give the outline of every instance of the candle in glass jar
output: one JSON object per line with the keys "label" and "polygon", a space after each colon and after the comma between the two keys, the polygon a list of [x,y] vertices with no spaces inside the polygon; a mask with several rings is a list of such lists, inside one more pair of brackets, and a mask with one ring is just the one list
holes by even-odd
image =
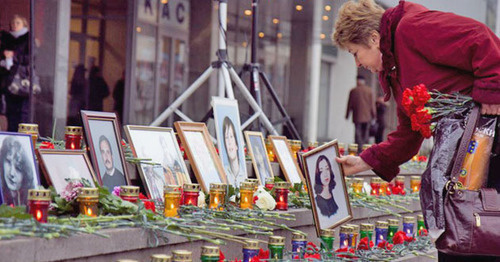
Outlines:
{"label": "candle in glass jar", "polygon": [[151,258],[150,262],[170,262],[172,261],[172,257],[168,255],[164,254],[153,254],[152,256],[151,254]]}
{"label": "candle in glass jar", "polygon": [[176,217],[178,214],[178,209],[180,205],[181,195],[181,186],[175,185],[169,185],[164,188],[164,216],[167,217]]}
{"label": "candle in glass jar", "polygon": [[285,243],[285,237],[277,236],[270,236],[268,242],[268,246],[270,255],[270,259],[283,259],[283,254]]}
{"label": "candle in glass jar", "polygon": [[137,186],[120,186],[120,196],[123,200],[128,201],[136,204],[139,197],[139,187]]}
{"label": "candle in glass jar", "polygon": [[291,240],[292,248],[292,252],[293,256],[302,254],[305,250],[306,249],[307,241],[306,236],[300,233],[295,232],[293,233],[292,234]]}
{"label": "candle in glass jar", "polygon": [[257,190],[259,185],[260,184],[259,179],[253,178],[247,178],[246,177],[245,182],[249,182],[253,184],[255,188],[255,190]]}
{"label": "candle in glass jar", "polygon": [[65,129],[65,149],[72,150],[79,150],[83,147],[81,145],[82,137],[82,127],[74,126],[66,126]]}
{"label": "candle in glass jar", "polygon": [[345,144],[343,143],[338,143],[339,151],[339,155],[341,156],[345,155]]}
{"label": "candle in glass jar", "polygon": [[406,216],[404,217],[403,218],[403,230],[406,234],[409,237],[413,237],[415,221],[415,217],[411,216]]}
{"label": "candle in glass jar", "polygon": [[395,182],[395,186],[396,190],[393,190],[393,193],[403,194],[403,193],[405,189],[405,177],[403,176],[397,176]]}
{"label": "candle in glass jar", "polygon": [[267,177],[265,182],[265,186],[268,190],[272,190],[273,189],[275,184],[274,179],[273,177]]}
{"label": "candle in glass jar", "polygon": [[252,209],[253,207],[253,195],[255,191],[255,186],[253,182],[241,182],[240,185],[240,208],[243,209]]}
{"label": "candle in glass jar", "polygon": [[339,236],[339,248],[348,248],[351,242],[352,242],[353,232],[354,229],[352,227],[346,226],[345,225],[340,227]]}
{"label": "candle in glass jar", "polygon": [[354,193],[362,193],[363,186],[364,180],[363,178],[354,178],[353,182],[352,183],[351,188],[352,188]]}
{"label": "candle in glass jar", "polygon": [[352,224],[346,224],[346,226],[348,226],[352,228],[352,236],[350,240],[349,247],[356,248],[357,244],[357,242],[359,235],[360,227],[358,225]]}
{"label": "candle in glass jar", "polygon": [[396,232],[399,231],[399,220],[397,219],[388,219],[388,234],[387,238],[389,243],[391,243],[393,242],[393,238]]}
{"label": "candle in glass jar", "polygon": [[201,251],[201,255],[200,260],[203,262],[218,262],[220,259],[220,254],[219,247],[215,246],[202,246]]}
{"label": "candle in glass jar", "polygon": [[375,228],[373,224],[367,223],[362,223],[360,226],[360,240],[366,237],[368,238],[368,243],[373,240],[373,234],[374,228]]}
{"label": "candle in glass jar", "polygon": [[297,158],[297,151],[298,153],[301,149],[302,145],[300,140],[290,140],[291,149],[292,151],[292,155],[293,155],[296,160]]}
{"label": "candle in glass jar", "polygon": [[288,210],[288,196],[290,185],[290,183],[286,182],[278,182],[276,183],[275,184],[275,190],[276,210],[284,210],[284,211]]}
{"label": "candle in glass jar", "polygon": [[192,262],[192,252],[187,250],[174,250],[176,251],[172,251],[173,258],[172,261],[175,262]]}
{"label": "candle in glass jar", "polygon": [[35,147],[38,139],[39,134],[38,129],[38,124],[26,123],[19,123],[18,126],[18,133],[22,133],[31,135],[33,144],[33,147]]}
{"label": "candle in glass jar", "polygon": [[411,176],[410,179],[410,185],[411,191],[412,193],[416,193],[420,191],[421,185],[421,177],[419,176]]}
{"label": "candle in glass jar", "polygon": [[249,262],[251,259],[259,254],[259,244],[257,240],[246,240],[243,246],[242,253],[243,251],[243,262]]}
{"label": "candle in glass jar", "polygon": [[387,241],[388,227],[388,223],[384,221],[378,221],[376,222],[375,233],[375,245],[379,246],[378,245],[379,243],[383,241]]}
{"label": "candle in glass jar", "polygon": [[308,150],[311,150],[316,148],[317,146],[318,148],[318,142],[316,141],[311,141],[309,142],[308,143]]}
{"label": "candle in glass jar", "polygon": [[422,214],[419,214],[417,217],[417,232],[419,236],[423,234],[423,230],[426,229],[425,226],[424,218]]}
{"label": "candle in glass jar", "polygon": [[382,180],[381,178],[377,177],[372,177],[370,181],[371,190],[370,195],[379,195],[380,193],[380,187]]}
{"label": "candle in glass jar", "polygon": [[209,208],[212,209],[216,209],[223,210],[223,206],[225,203],[225,198],[227,187],[227,185],[222,183],[211,183],[210,186],[210,195]]}
{"label": "candle in glass jar", "polygon": [[187,183],[183,185],[183,201],[182,205],[189,205],[198,206],[198,201],[200,189],[200,185],[198,184],[187,184]]}
{"label": "candle in glass jar", "polygon": [[362,151],[364,151],[372,146],[370,145],[372,144],[363,144],[362,147]]}
{"label": "candle in glass jar", "polygon": [[327,251],[332,251],[333,249],[333,245],[335,238],[335,233],[334,229],[321,229],[320,233],[320,237],[322,241],[321,244],[321,249]]}
{"label": "candle in glass jar", "polygon": [[98,215],[98,203],[99,193],[97,188],[93,188],[83,187],[84,188],[80,188],[79,193],[77,198],[77,202],[79,202],[79,207],[80,213],[88,216],[95,217]]}
{"label": "candle in glass jar", "polygon": [[380,182],[379,195],[384,196],[388,194],[388,190],[389,184],[387,181],[383,181],[383,180]]}
{"label": "candle in glass jar", "polygon": [[48,215],[48,211],[51,200],[51,195],[50,190],[40,189],[28,189],[28,213],[32,214],[35,220],[41,223],[47,223]]}
{"label": "candle in glass jar", "polygon": [[355,156],[358,154],[358,145],[356,144],[349,144],[348,147],[348,155]]}
{"label": "candle in glass jar", "polygon": [[274,153],[272,144],[270,140],[271,139],[266,139],[266,149],[268,158],[270,162],[275,162],[276,160]]}

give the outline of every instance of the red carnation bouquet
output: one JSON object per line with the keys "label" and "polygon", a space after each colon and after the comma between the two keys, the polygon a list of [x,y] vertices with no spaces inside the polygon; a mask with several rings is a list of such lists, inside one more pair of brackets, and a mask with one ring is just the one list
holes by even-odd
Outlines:
{"label": "red carnation bouquet", "polygon": [[410,88],[406,88],[403,93],[402,104],[411,121],[411,126],[413,131],[418,131],[423,137],[427,138],[431,137],[436,121],[441,118],[468,106],[472,100],[471,97],[457,93],[451,94],[446,94],[436,91],[429,91],[423,83]]}

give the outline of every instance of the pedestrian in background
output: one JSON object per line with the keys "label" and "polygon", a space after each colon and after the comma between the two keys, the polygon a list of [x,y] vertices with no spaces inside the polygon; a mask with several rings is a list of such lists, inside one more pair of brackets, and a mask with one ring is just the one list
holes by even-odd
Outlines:
{"label": "pedestrian in background", "polygon": [[110,93],[109,88],[101,73],[101,69],[96,66],[92,66],[89,76],[89,92],[88,109],[95,111],[103,111],[103,99],[107,97]]}

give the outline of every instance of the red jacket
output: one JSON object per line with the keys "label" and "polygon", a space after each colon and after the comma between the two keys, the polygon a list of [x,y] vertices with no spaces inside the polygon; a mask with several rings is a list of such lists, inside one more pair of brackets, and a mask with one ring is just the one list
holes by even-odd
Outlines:
{"label": "red jacket", "polygon": [[420,5],[408,2],[401,1],[399,5],[386,11],[382,17],[380,31],[381,36],[380,45],[384,69],[379,76],[379,80],[386,94],[386,101],[390,97],[391,91],[397,103],[398,125],[397,130],[389,134],[387,140],[364,151],[360,156],[379,176],[388,181],[392,180],[399,172],[399,165],[407,161],[418,152],[423,139],[419,133],[411,130],[410,120],[401,106],[401,99],[403,90],[422,83],[426,85],[429,90],[437,90],[444,93],[453,93],[458,92],[469,95],[477,102],[488,104],[500,104],[500,40],[487,26],[472,19],[449,13],[429,10]]}

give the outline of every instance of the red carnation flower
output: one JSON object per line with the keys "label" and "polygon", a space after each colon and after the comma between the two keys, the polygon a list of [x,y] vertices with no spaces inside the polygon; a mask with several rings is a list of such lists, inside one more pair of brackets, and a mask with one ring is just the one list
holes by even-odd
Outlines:
{"label": "red carnation flower", "polygon": [[358,245],[357,249],[360,250],[369,250],[371,248],[369,243],[368,242],[368,237],[365,237],[361,239]]}
{"label": "red carnation flower", "polygon": [[395,245],[399,244],[403,244],[406,238],[406,234],[402,231],[398,231],[398,233],[397,231],[393,237],[392,241]]}
{"label": "red carnation flower", "polygon": [[41,149],[53,149],[55,148],[53,143],[44,141],[44,143],[43,141],[39,147]]}

